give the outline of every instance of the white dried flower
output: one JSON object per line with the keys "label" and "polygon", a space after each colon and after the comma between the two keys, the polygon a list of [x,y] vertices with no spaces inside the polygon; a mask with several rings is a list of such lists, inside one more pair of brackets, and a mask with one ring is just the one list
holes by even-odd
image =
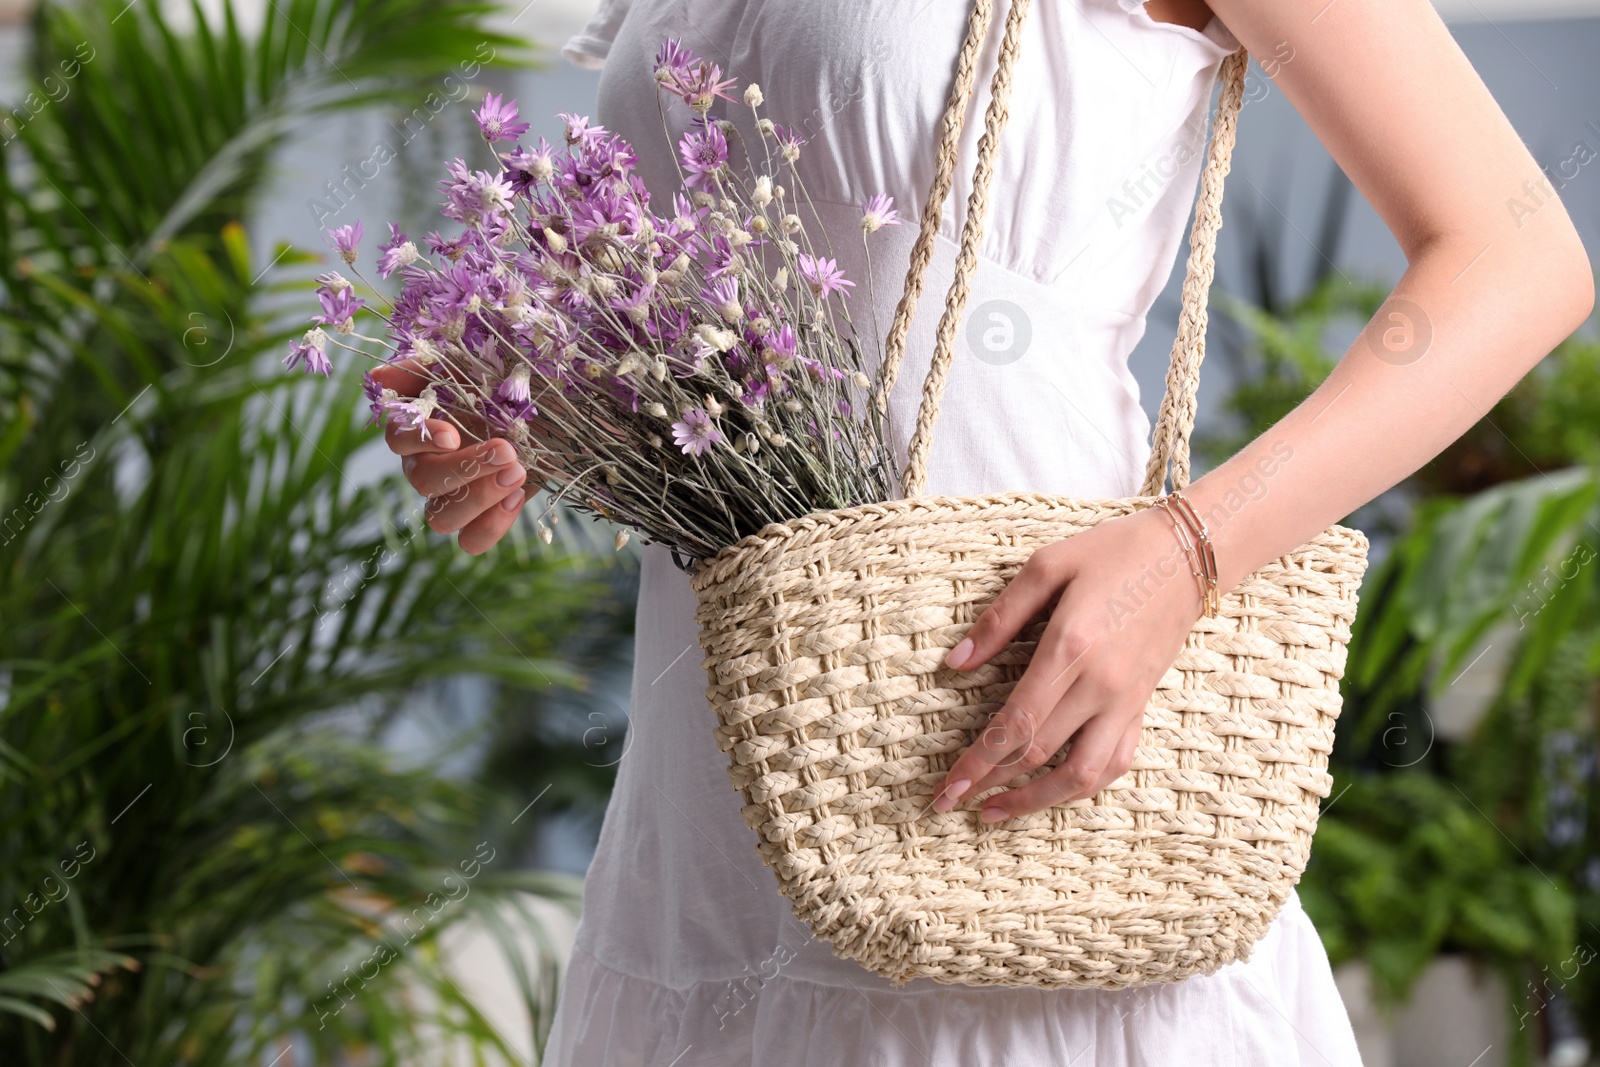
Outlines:
{"label": "white dried flower", "polygon": [[767,233],[770,229],[770,225],[767,219],[761,216],[756,216],[751,219],[749,229],[753,234],[760,235]]}
{"label": "white dried flower", "polygon": [[711,324],[702,324],[696,327],[696,333],[705,343],[720,352],[725,352],[734,347],[738,339],[737,335],[734,331],[718,327]]}
{"label": "white dried flower", "polygon": [[772,281],[774,286],[780,291],[786,291],[789,283],[789,275],[787,267],[783,267],[774,275]]}
{"label": "white dried flower", "polygon": [[774,187],[774,195],[776,199],[783,200],[786,196],[786,189],[780,185]]}
{"label": "white dried flower", "polygon": [[651,434],[647,439],[648,443],[655,448],[661,448],[663,443],[662,439],[659,435]]}
{"label": "white dried flower", "polygon": [[714,206],[715,202],[715,198],[710,194],[702,190],[698,190],[693,193],[691,200],[697,208],[708,208]]}
{"label": "white dried flower", "polygon": [[767,175],[762,175],[757,178],[751,194],[751,202],[758,208],[763,208],[770,204],[773,198],[773,182],[771,177]]}
{"label": "white dried flower", "polygon": [[749,106],[753,108],[761,106],[764,101],[764,97],[759,85],[755,83],[751,83],[746,88],[743,95],[744,102]]}
{"label": "white dried flower", "polygon": [[753,433],[747,433],[744,438],[748,451],[752,454],[759,452],[760,446],[760,439]]}
{"label": "white dried flower", "polygon": [[666,378],[668,374],[668,366],[664,359],[658,357],[651,366],[650,374],[653,379],[658,382],[663,382]]}
{"label": "white dried flower", "polygon": [[539,540],[544,544],[548,545],[552,543],[553,539],[553,533],[551,529],[542,522],[537,525],[537,535]]}
{"label": "white dried flower", "polygon": [[617,531],[614,538],[614,546],[615,550],[619,551],[629,542],[630,536],[628,530],[625,529]]}
{"label": "white dried flower", "polygon": [[724,405],[719,402],[712,394],[704,394],[704,409],[708,414],[714,418],[719,416],[726,410]]}
{"label": "white dried flower", "polygon": [[645,405],[646,412],[652,416],[658,418],[666,418],[668,414],[666,407],[661,402],[650,402]]}
{"label": "white dried flower", "polygon": [[787,446],[789,442],[786,436],[781,433],[773,433],[767,437],[768,443],[774,447],[781,448]]}
{"label": "white dried flower", "polygon": [[790,213],[783,216],[782,225],[786,233],[792,235],[798,233],[802,228],[802,222],[800,218],[797,214]]}
{"label": "white dried flower", "polygon": [[622,480],[621,476],[614,467],[608,466],[603,468],[603,475],[607,484],[614,486],[620,484]]}
{"label": "white dried flower", "polygon": [[762,118],[757,121],[757,129],[759,134],[763,136],[775,136],[775,125],[772,119],[766,118]]}
{"label": "white dried flower", "polygon": [[328,287],[335,294],[354,287],[351,282],[334,270],[317,276],[317,281]]}
{"label": "white dried flower", "polygon": [[418,337],[413,339],[411,346],[411,357],[423,366],[429,366],[437,362],[440,356],[437,348],[432,341],[424,337]]}
{"label": "white dried flower", "polygon": [[568,243],[564,235],[551,228],[545,227],[542,232],[548,246],[551,251],[558,254],[563,253],[568,249]]}
{"label": "white dried flower", "polygon": [[420,254],[415,244],[409,240],[392,250],[394,269],[399,269],[413,264],[421,258]]}
{"label": "white dried flower", "polygon": [[867,375],[861,371],[857,371],[853,374],[852,379],[857,386],[864,389],[869,387],[871,382]]}
{"label": "white dried flower", "polygon": [[793,399],[786,399],[782,405],[784,409],[792,413],[801,411],[803,406],[799,400]]}
{"label": "white dried flower", "polygon": [[726,119],[720,119],[715,121],[717,128],[726,136],[731,136],[736,134],[736,128],[733,122]]}

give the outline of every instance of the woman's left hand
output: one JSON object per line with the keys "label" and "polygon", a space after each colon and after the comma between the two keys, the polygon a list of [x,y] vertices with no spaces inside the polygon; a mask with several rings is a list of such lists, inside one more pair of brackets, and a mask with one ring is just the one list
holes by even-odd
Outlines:
{"label": "woman's left hand", "polygon": [[978,667],[1002,649],[1028,621],[1052,604],[1049,621],[1032,660],[1002,708],[949,771],[933,808],[947,812],[963,799],[1004,784],[1047,763],[1070,739],[1071,747],[1059,765],[1036,780],[985,799],[981,820],[994,822],[1096,794],[1128,770],[1139,739],[1145,706],[1162,676],[1173,663],[1204,606],[1187,557],[1178,544],[1167,511],[1154,507],[1106,522],[1037,551],[946,658],[945,666],[966,671]]}

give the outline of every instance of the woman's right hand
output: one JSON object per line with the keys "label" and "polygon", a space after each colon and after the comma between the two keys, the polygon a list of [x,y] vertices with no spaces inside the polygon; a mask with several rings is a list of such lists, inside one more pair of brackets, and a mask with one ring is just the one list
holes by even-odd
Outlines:
{"label": "woman's right hand", "polygon": [[[428,440],[423,439],[420,430],[404,430],[391,425],[385,429],[385,442],[400,457],[404,474],[415,490],[426,499],[425,518],[430,528],[441,534],[459,533],[458,542],[462,550],[477,556],[495,545],[512,526],[527,499],[527,475],[509,441],[496,437],[463,448],[461,434],[452,423],[432,418],[427,421]],[[418,373],[414,361],[405,360],[373,370],[372,376],[382,386],[406,397],[416,397],[429,380]]]}

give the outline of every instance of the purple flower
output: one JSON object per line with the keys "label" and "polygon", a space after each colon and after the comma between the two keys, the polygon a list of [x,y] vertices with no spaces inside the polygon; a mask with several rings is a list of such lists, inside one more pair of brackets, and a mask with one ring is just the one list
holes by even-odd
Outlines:
{"label": "purple flower", "polygon": [[835,260],[802,254],[798,258],[799,270],[818,298],[825,298],[833,292],[841,292],[855,284],[845,279],[842,271],[838,268]]}
{"label": "purple flower", "polygon": [[792,163],[798,159],[800,147],[807,143],[793,128],[788,129],[778,124],[774,129],[774,135],[780,148],[780,156],[786,161]]}
{"label": "purple flower", "polygon": [[901,224],[898,214],[893,205],[893,198],[883,194],[877,194],[868,199],[862,206],[862,218],[861,225],[864,232],[873,233],[884,226]]}
{"label": "purple flower", "polygon": [[717,310],[723,319],[729,322],[738,322],[744,314],[739,297],[739,285],[736,277],[723,277],[709,283],[702,291],[702,297]]}
{"label": "purple flower", "polygon": [[760,407],[770,391],[770,381],[757,377],[751,377],[744,382],[744,389],[740,398],[741,402],[748,407]]}
{"label": "purple flower", "polygon": [[659,48],[655,58],[654,73],[658,82],[664,85],[677,85],[687,80],[690,76],[690,68],[699,60],[676,39],[668,38]]}
{"label": "purple flower", "polygon": [[452,262],[457,262],[474,243],[474,236],[469,231],[449,240],[445,239],[436,230],[424,236],[434,254],[444,256]]}
{"label": "purple flower", "polygon": [[530,129],[530,123],[519,122],[518,105],[513,101],[502,101],[501,95],[490,93],[485,98],[482,108],[473,114],[485,139],[490,142],[503,141],[514,141]]}
{"label": "purple flower", "polygon": [[[739,265],[739,253],[728,239],[719,235],[708,240],[702,236],[699,241],[702,252],[694,257],[705,264],[707,278],[718,278],[737,270]],[[704,256],[705,252],[711,253],[709,259]]]}
{"label": "purple flower", "polygon": [[401,233],[394,224],[389,223],[390,239],[379,247],[380,257],[378,268],[380,277],[387,278],[393,274],[395,270],[408,266],[421,258],[418,250],[407,234]]}
{"label": "purple flower", "polygon": [[531,373],[528,364],[520,364],[499,384],[495,395],[501,399],[516,402],[525,402],[531,399],[530,379]]}
{"label": "purple flower", "polygon": [[334,242],[341,258],[346,265],[354,265],[357,259],[357,247],[364,234],[363,224],[358,221],[353,224],[326,231],[329,238]]}
{"label": "purple flower", "polygon": [[459,157],[446,166],[449,179],[439,182],[448,195],[441,213],[470,226],[489,221],[500,221],[510,207],[514,193],[512,186],[503,176],[493,175],[485,171],[470,171]]}
{"label": "purple flower", "polygon": [[369,403],[371,415],[368,425],[372,425],[376,423],[382,413],[385,389],[373,376],[370,371],[362,375],[363,391]]}
{"label": "purple flower", "polygon": [[735,80],[722,78],[720,67],[702,60],[691,65],[686,61],[693,58],[685,54],[683,63],[679,67],[667,70],[665,79],[658,67],[657,79],[663,88],[681,98],[692,107],[703,114],[709,110],[715,98],[720,96],[731,101],[733,97],[726,92],[736,84]]}
{"label": "purple flower", "polygon": [[684,412],[682,421],[673,423],[671,427],[675,443],[685,454],[699,456],[709,452],[713,446],[724,441],[709,415],[701,408],[690,408]]}
{"label": "purple flower", "polygon": [[325,353],[326,335],[320,328],[312,328],[300,340],[292,343],[289,355],[282,362],[292,370],[303,361],[308,373],[316,373],[328,376],[331,371],[331,363]]}
{"label": "purple flower", "polygon": [[323,311],[322,315],[313,317],[312,322],[329,326],[341,332],[349,332],[352,328],[352,321],[354,314],[365,306],[365,301],[355,296],[352,289],[347,286],[336,289],[325,286],[317,292]]}
{"label": "purple flower", "polygon": [[434,382],[424,387],[419,396],[414,398],[386,397],[380,405],[387,420],[402,430],[418,432],[422,440],[429,440],[431,435],[427,423],[437,409],[439,403],[438,390]]}
{"label": "purple flower", "polygon": [[715,124],[684,135],[679,145],[683,165],[688,174],[684,185],[693,188],[710,178],[719,179],[728,160],[728,145],[725,137]]}
{"label": "purple flower", "polygon": [[604,127],[590,126],[588,117],[569,113],[559,113],[559,117],[567,124],[566,139],[569,145],[587,144],[608,136],[608,132]]}
{"label": "purple flower", "polygon": [[505,165],[505,171],[502,177],[508,181],[515,193],[526,196],[540,182],[549,180],[554,172],[551,146],[541,137],[538,148],[532,151],[521,147],[501,157]]}
{"label": "purple flower", "polygon": [[765,334],[761,339],[762,358],[774,361],[781,367],[785,366],[794,358],[797,348],[797,338],[793,329],[788,323],[784,323],[778,330]]}

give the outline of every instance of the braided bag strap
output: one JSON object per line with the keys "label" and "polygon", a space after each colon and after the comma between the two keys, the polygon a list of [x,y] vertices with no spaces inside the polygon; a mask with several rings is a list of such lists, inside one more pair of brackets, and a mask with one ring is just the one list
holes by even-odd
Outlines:
{"label": "braided bag strap", "polygon": [[[1158,494],[1170,468],[1175,489],[1187,484],[1189,475],[1189,439],[1193,426],[1200,365],[1203,360],[1209,289],[1213,277],[1216,238],[1221,224],[1220,203],[1234,145],[1248,56],[1242,48],[1224,60],[1220,74],[1223,85],[1196,208],[1178,331],[1173,346],[1162,405],[1152,436],[1152,449],[1142,494]],[[920,496],[926,482],[927,460],[954,349],[957,328],[965,309],[983,235],[994,159],[1008,115],[1012,76],[1031,0],[1012,0],[992,81],[954,275],[936,333],[934,354],[928,371],[902,477],[902,496]],[[885,410],[904,357],[905,344],[931,258],[945,201],[950,193],[960,138],[974,86],[976,58],[992,22],[993,0],[975,0],[940,128],[934,177],[922,214],[901,297],[885,342],[884,357],[874,395],[880,410]]]}

